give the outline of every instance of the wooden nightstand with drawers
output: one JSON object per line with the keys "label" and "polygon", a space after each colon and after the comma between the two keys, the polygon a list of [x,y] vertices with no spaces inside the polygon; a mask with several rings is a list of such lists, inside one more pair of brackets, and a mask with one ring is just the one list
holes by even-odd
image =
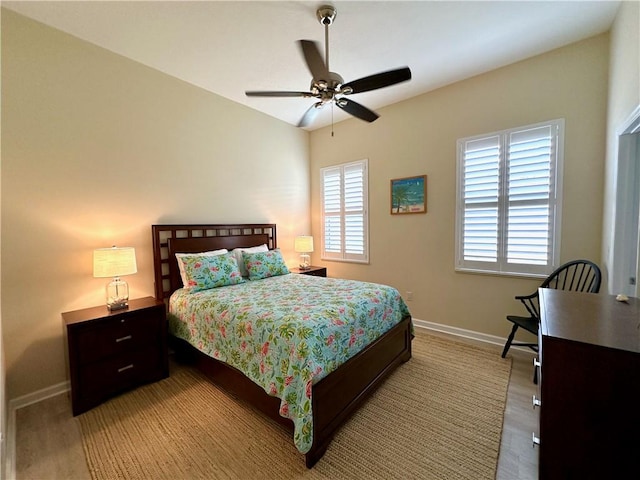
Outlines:
{"label": "wooden nightstand with drawers", "polygon": [[168,359],[166,312],[164,303],[151,297],[129,300],[129,309],[110,312],[106,306],[96,307],[63,313],[62,317],[66,326],[73,415],[78,415],[98,405],[109,398],[126,390],[165,378],[169,376]]}
{"label": "wooden nightstand with drawers", "polygon": [[307,269],[303,270],[299,268],[291,268],[290,271],[292,273],[308,275],[314,276],[327,277],[327,267],[311,266]]}

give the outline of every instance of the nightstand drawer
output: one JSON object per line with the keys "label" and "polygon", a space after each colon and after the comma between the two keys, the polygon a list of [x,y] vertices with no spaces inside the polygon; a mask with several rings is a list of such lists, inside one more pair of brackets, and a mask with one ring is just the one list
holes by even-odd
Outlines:
{"label": "nightstand drawer", "polygon": [[157,345],[159,341],[161,318],[157,315],[152,315],[148,313],[142,313],[105,319],[84,328],[78,329],[77,336],[77,349],[78,361],[82,364],[97,361],[111,356],[139,350],[147,345]]}
{"label": "nightstand drawer", "polygon": [[136,385],[153,381],[163,378],[162,355],[155,346],[146,349],[121,355],[104,361],[97,362],[81,367],[79,373],[79,381],[83,388],[79,400],[103,400],[111,395]]}
{"label": "nightstand drawer", "polygon": [[311,276],[315,276],[326,277],[326,268],[321,268],[310,271],[302,273]]}

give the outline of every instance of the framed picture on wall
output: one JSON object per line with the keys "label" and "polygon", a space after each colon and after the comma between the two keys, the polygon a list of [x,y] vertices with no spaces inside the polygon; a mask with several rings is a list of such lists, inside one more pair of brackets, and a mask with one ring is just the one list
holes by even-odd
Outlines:
{"label": "framed picture on wall", "polygon": [[390,183],[391,191],[391,215],[402,214],[407,214],[426,213],[427,209],[427,198],[426,191],[427,175],[419,175],[421,176],[408,177],[396,179],[392,179]]}

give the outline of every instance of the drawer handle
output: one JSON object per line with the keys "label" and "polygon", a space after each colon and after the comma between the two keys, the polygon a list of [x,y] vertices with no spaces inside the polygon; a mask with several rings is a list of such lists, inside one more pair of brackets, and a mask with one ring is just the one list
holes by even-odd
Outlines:
{"label": "drawer handle", "polygon": [[122,367],[117,370],[119,374],[127,370],[134,368],[134,366],[133,364],[129,364],[129,365]]}
{"label": "drawer handle", "polygon": [[128,340],[130,340],[132,339],[132,335],[128,335],[123,337],[118,338],[115,340],[116,342],[117,343]]}
{"label": "drawer handle", "polygon": [[541,400],[536,397],[534,394],[532,398],[533,408],[541,406]]}
{"label": "drawer handle", "polygon": [[535,448],[536,445],[540,445],[540,438],[538,437],[536,437],[535,433],[532,433],[532,448]]}

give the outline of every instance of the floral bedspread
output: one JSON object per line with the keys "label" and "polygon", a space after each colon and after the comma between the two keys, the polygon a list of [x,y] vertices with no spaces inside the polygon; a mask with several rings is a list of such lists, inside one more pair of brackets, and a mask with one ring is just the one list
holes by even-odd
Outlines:
{"label": "floral bedspread", "polygon": [[179,289],[170,297],[169,328],[172,334],[187,341],[204,353],[237,368],[271,395],[281,399],[280,414],[294,422],[294,443],[301,453],[308,452],[313,442],[312,385],[330,373],[399,322],[410,313],[396,288],[379,284],[295,274],[279,276],[192,293]]}

